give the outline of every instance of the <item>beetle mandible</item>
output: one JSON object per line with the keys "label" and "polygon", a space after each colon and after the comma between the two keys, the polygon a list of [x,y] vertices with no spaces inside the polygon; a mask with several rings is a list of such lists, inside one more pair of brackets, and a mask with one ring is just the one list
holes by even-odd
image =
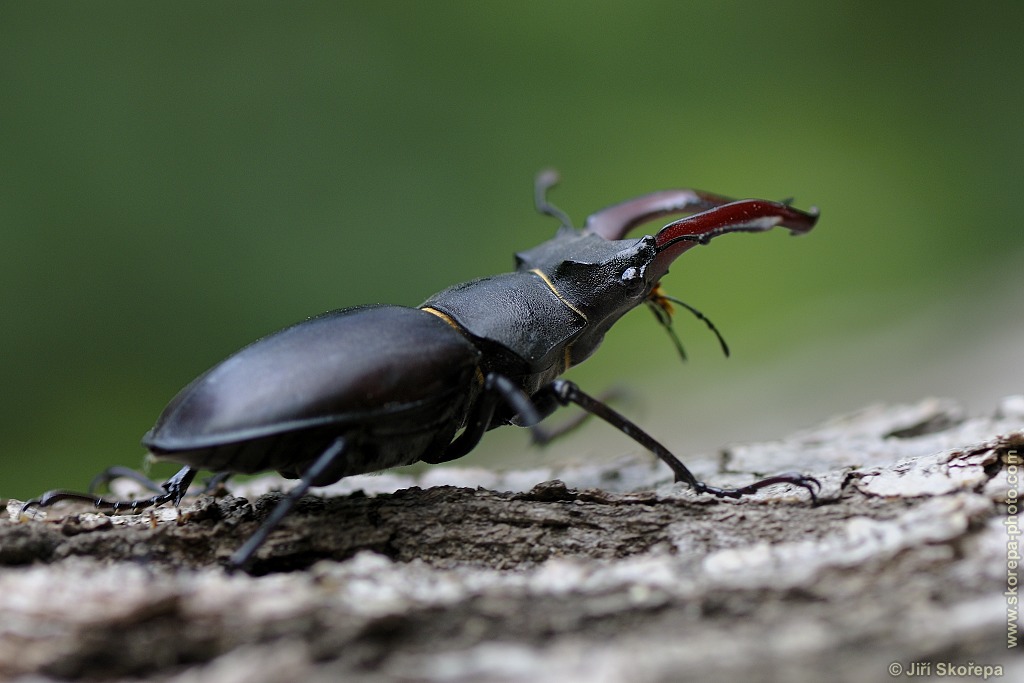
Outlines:
{"label": "beetle mandible", "polygon": [[[232,568],[244,567],[280,521],[311,487],[329,485],[344,477],[420,462],[435,464],[465,456],[490,428],[508,424],[533,427],[558,407],[574,404],[612,425],[655,454],[696,492],[737,498],[777,483],[806,488],[814,501],[818,480],[799,473],[782,473],[739,488],[718,488],[698,480],[670,451],[620,413],[559,376],[594,353],[610,327],[630,310],[647,302],[667,328],[672,308],[658,286],[673,260],[691,248],[731,232],[761,232],[780,225],[796,234],[809,232],[817,222],[818,210],[800,211],[784,203],[755,199],[738,200],[690,189],[657,191],[603,209],[590,216],[579,231],[545,196],[558,179],[552,170],[537,176],[534,198],[538,211],[562,222],[554,238],[516,256],[516,271],[457,284],[430,297],[416,309],[391,305],[360,306],[322,314],[260,339],[204,373],[176,395],[141,441],[153,455],[185,465],[151,498],[121,501],[66,491],[51,491],[26,503],[25,508],[71,499],[91,501],[99,508],[135,510],[181,500],[199,469],[232,473],[253,473],[272,470],[299,481],[229,561]],[[625,237],[636,226],[669,214],[691,214],[637,240]]]}

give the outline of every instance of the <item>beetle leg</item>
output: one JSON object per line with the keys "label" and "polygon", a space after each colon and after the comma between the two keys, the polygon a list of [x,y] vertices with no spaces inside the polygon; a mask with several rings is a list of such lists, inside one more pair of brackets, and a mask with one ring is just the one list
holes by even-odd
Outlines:
{"label": "beetle leg", "polygon": [[622,240],[630,230],[646,222],[668,214],[693,213],[706,210],[732,202],[733,200],[723,196],[697,190],[685,189],[675,189],[655,192],[635,198],[602,209],[587,217],[584,226],[584,232],[594,233],[607,240]]}
{"label": "beetle leg", "polygon": [[104,470],[95,476],[90,483],[87,490],[90,494],[94,493],[101,488],[107,486],[113,481],[117,479],[128,479],[138,484],[148,490],[157,493],[163,493],[164,490],[159,483],[135,470],[124,466],[113,466]]}
{"label": "beetle leg", "polygon": [[738,498],[775,484],[785,483],[799,486],[807,490],[813,503],[817,502],[816,494],[820,489],[820,482],[813,477],[793,472],[785,473],[763,479],[746,486],[734,488],[723,488],[712,486],[698,480],[694,474],[665,447],[627,418],[603,403],[585,393],[573,382],[559,379],[554,381],[543,390],[549,392],[562,406],[573,402],[588,412],[602,419],[652,452],[673,470],[677,482],[681,481],[687,483],[696,493],[709,493],[718,497]]}
{"label": "beetle leg", "polygon": [[513,382],[505,376],[495,373],[489,373],[486,378],[483,389],[477,404],[462,434],[448,445],[442,452],[421,457],[421,461],[431,464],[438,464],[457,459],[469,453],[478,443],[490,426],[499,402],[504,401],[515,412],[523,426],[534,426],[542,420],[544,415],[525,393]]}
{"label": "beetle leg", "polygon": [[148,498],[129,500],[111,500],[91,494],[60,490],[49,491],[24,503],[21,509],[22,514],[33,507],[46,507],[63,500],[75,500],[91,503],[97,508],[117,512],[128,510],[134,513],[141,509],[158,506],[168,502],[178,505],[198,471],[186,465],[161,486],[164,492]]}
{"label": "beetle leg", "polygon": [[229,570],[243,569],[252,559],[254,554],[301,498],[308,492],[313,482],[334,465],[338,459],[345,454],[346,444],[344,437],[338,437],[314,462],[303,474],[298,484],[291,489],[278,503],[256,532],[237,550],[229,558]]}
{"label": "beetle leg", "polygon": [[[555,440],[573,432],[594,416],[591,412],[583,411],[556,426],[549,428],[537,425],[532,428],[532,440],[534,445],[543,447]],[[563,405],[552,393],[542,390],[532,398],[540,413],[546,417]],[[603,392],[595,399],[601,403],[618,402],[626,396],[627,392],[621,387],[614,387]]]}
{"label": "beetle leg", "polygon": [[[123,478],[131,480],[150,491],[161,494],[165,491],[165,485],[158,482],[131,468],[120,466],[113,466],[104,470],[94,477],[87,489],[88,494],[93,494],[101,488],[109,485],[112,481]],[[219,487],[231,476],[231,472],[218,472],[203,483],[203,487],[195,493],[201,494],[210,493]]]}
{"label": "beetle leg", "polygon": [[547,191],[559,182],[560,178],[557,172],[551,169],[539,172],[535,179],[534,196],[536,210],[543,215],[551,216],[560,222],[562,227],[572,229],[572,221],[566,213],[552,204],[547,199]]}

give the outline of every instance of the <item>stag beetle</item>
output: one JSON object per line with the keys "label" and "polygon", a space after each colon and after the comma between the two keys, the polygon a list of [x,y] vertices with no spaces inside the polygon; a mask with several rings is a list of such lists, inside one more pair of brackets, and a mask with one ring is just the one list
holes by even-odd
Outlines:
{"label": "stag beetle", "polygon": [[[627,312],[645,302],[654,310],[659,322],[671,331],[671,300],[658,287],[673,261],[689,249],[726,233],[765,231],[780,224],[796,234],[812,230],[819,212],[803,212],[783,203],[754,199],[735,201],[719,195],[686,189],[655,192],[608,207],[590,216],[580,231],[546,197],[558,176],[549,170],[536,177],[535,201],[538,211],[562,223],[553,239],[515,256],[516,271],[458,284],[436,294],[416,308],[387,305],[359,306],[321,314],[258,340],[198,377],[173,399],[141,441],[153,455],[185,465],[150,498],[122,501],[65,491],[51,491],[26,503],[25,508],[71,499],[91,501],[99,508],[135,510],[168,502],[179,503],[199,469],[231,473],[253,473],[272,470],[299,481],[229,561],[232,568],[244,567],[275,527],[310,487],[327,485],[349,476],[418,462],[441,463],[465,456],[489,429],[508,424],[533,427],[560,406],[574,404],[609,423],[651,451],[696,492],[737,498],[776,483],[804,487],[814,501],[818,480],[798,473],[782,473],[739,488],[720,488],[703,483],[661,444],[618,412],[558,375],[588,358],[597,349],[609,328]],[[657,234],[625,240],[629,230],[662,215],[693,214],[667,224]]]}

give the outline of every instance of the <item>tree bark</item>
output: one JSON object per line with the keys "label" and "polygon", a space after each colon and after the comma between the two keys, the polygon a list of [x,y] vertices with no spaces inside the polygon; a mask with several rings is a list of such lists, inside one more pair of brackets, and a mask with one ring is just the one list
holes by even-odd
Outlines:
{"label": "tree bark", "polygon": [[179,511],[161,508],[134,515],[104,515],[76,503],[20,515],[21,501],[7,501],[8,519],[0,520],[0,678],[43,680],[157,680],[177,682],[379,680],[440,681],[861,681],[955,673],[1023,680],[1024,668],[1007,640],[1019,624],[1016,611],[1019,471],[1024,443],[1024,397],[1010,397],[992,417],[968,418],[951,402],[930,400],[913,405],[872,407],[776,442],[730,447],[715,462],[695,463],[698,476],[718,485],[740,485],[788,469],[814,474],[824,486],[814,507],[803,490],[779,485],[737,501],[698,496],[671,482],[668,470],[644,454],[611,464],[505,473],[434,467],[418,478],[389,475],[350,478],[305,499],[260,551],[251,575],[225,573],[222,562],[251,534],[280,494],[264,490],[287,483],[270,477],[230,487],[233,493],[187,499]]}

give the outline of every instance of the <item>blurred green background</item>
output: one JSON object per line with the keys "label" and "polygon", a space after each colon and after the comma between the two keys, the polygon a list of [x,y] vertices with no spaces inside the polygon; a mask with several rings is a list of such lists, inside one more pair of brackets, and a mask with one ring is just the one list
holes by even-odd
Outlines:
{"label": "blurred green background", "polygon": [[[692,359],[683,366],[647,311],[634,312],[613,331],[601,352],[571,375],[591,391],[622,385],[633,391],[625,409],[686,458],[736,440],[771,438],[872,401],[948,395],[988,412],[1003,394],[1024,392],[1021,268],[1024,232],[1018,216],[1024,139],[1020,3],[740,2],[374,2],[338,3],[1,3],[0,21],[0,497],[26,497],[52,487],[82,488],[103,466],[142,463],[138,440],[177,390],[217,360],[269,331],[325,310],[374,301],[414,305],[450,283],[511,269],[513,252],[549,238],[556,224],[533,213],[531,194],[534,172],[556,166],[564,179],[552,199],[580,223],[593,209],[658,188],[692,186],[734,196],[790,197],[823,210],[818,230],[801,240],[778,234],[733,236],[687,254],[666,280],[667,290],[708,313],[727,336],[735,357],[723,360],[710,333],[683,314],[677,324]],[[637,448],[599,424],[539,454],[520,430],[499,430],[460,465],[536,463],[624,454]]]}

